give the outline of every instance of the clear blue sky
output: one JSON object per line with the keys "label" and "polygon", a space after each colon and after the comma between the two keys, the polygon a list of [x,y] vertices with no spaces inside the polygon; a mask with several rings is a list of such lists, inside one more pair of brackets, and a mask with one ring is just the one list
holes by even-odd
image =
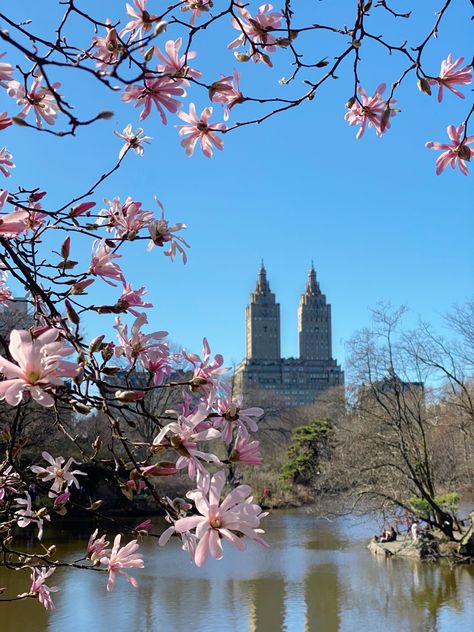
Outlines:
{"label": "clear blue sky", "polygon": [[[207,336],[214,352],[222,352],[228,363],[238,362],[245,353],[244,312],[249,293],[253,290],[260,260],[263,256],[271,285],[281,305],[283,355],[297,354],[296,310],[309,265],[313,259],[321,286],[333,308],[334,354],[344,364],[344,342],[359,328],[369,323],[368,308],[381,300],[407,304],[414,313],[442,328],[441,313],[472,296],[474,274],[472,180],[455,171],[436,177],[434,163],[438,153],[424,148],[426,140],[445,141],[447,124],[459,124],[466,116],[471,87],[464,88],[466,102],[447,92],[443,104],[418,92],[411,76],[396,96],[401,112],[392,121],[392,129],[380,139],[369,129],[360,141],[344,120],[344,104],[353,90],[349,63],[339,73],[340,78],[327,85],[312,102],[257,127],[247,127],[225,136],[225,149],[209,160],[199,154],[186,158],[173,125],[182,122],[171,114],[166,128],[155,113],[142,124],[153,140],[142,159],[130,153],[121,169],[101,187],[94,199],[131,196],[154,209],[153,195],[160,197],[171,221],[183,221],[189,226],[185,236],[192,246],[188,264],[172,263],[157,250],[147,255],[143,241],[132,245],[122,264],[128,280],[147,287],[155,310],[148,310],[152,329],[168,329],[173,340],[198,353],[203,335]],[[2,133],[2,143],[14,154],[17,170],[5,185],[46,188],[51,208],[86,189],[96,176],[113,165],[122,143],[111,133],[130,122],[138,128],[138,111],[89,82],[80,91],[73,77],[61,74],[64,92],[89,114],[106,109],[116,112],[114,119],[80,130],[77,138],[59,139],[15,126]],[[425,54],[432,75],[449,52],[469,58],[472,36],[468,3],[454,0],[451,15]],[[199,54],[195,64],[210,82],[236,66],[232,53],[224,47],[237,34],[227,23],[208,33],[208,44],[195,42]],[[274,55],[275,68],[251,64],[239,65],[242,92],[254,96],[272,93],[283,96],[304,89],[278,85],[278,79],[290,73],[281,50]],[[365,64],[360,79],[370,93],[382,80],[389,84],[400,75],[400,63],[369,45],[360,50]],[[30,0],[14,8],[23,18],[32,17],[46,33],[55,14],[53,1],[48,18],[39,4]],[[384,18],[371,29],[401,43],[409,23]],[[438,3],[398,2],[399,11],[414,4],[413,26],[422,35],[422,19],[443,5]],[[334,54],[328,37],[320,33],[306,49],[310,61]],[[93,301],[113,300],[119,294],[98,279],[91,294]],[[108,328],[112,339],[112,317],[95,317],[85,324],[91,336]],[[308,3],[320,23],[329,22],[334,2]],[[117,15],[109,10],[122,2],[89,2],[83,3],[102,18]],[[351,24],[354,1],[339,0],[337,22]],[[256,114],[254,107],[234,108],[231,122]],[[2,92],[0,111],[17,112],[14,102]],[[208,105],[204,92],[192,93],[198,109]],[[222,120],[220,106],[216,103],[214,120]],[[178,35],[170,28],[161,43]],[[149,0],[150,11],[159,3]],[[89,249],[81,255],[88,260]]]}

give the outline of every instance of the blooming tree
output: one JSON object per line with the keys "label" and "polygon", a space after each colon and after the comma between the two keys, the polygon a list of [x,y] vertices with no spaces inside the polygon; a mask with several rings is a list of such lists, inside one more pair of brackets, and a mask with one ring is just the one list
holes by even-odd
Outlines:
{"label": "blooming tree", "polygon": [[[198,146],[207,159],[223,148],[225,135],[306,104],[344,71],[351,77],[351,91],[340,96],[341,119],[358,128],[357,139],[372,130],[381,137],[394,125],[402,105],[398,90],[410,81],[428,98],[436,87],[438,103],[426,106],[442,108],[450,98],[465,99],[473,67],[449,50],[437,69],[426,63],[426,52],[457,2],[443,0],[420,36],[417,28],[410,32],[411,11],[399,12],[390,0],[351,0],[351,23],[319,23],[317,5],[298,12],[290,0],[282,1],[278,7],[239,0],[181,0],[167,7],[155,0],[113,5],[114,15],[97,15],[81,6],[80,0],[57,2],[61,13],[58,23],[45,17],[40,25],[17,13],[21,4],[0,11],[2,113],[0,117],[0,133],[14,124],[27,130],[37,138],[79,136],[85,128],[111,118],[117,106],[135,122],[122,121],[115,133],[123,143],[117,146],[118,158],[103,155],[104,171],[90,187],[72,180],[70,195],[59,203],[40,188],[0,187],[0,304],[5,312],[16,309],[12,288],[21,289],[34,324],[28,330],[20,325],[0,338],[0,401],[12,411],[11,422],[3,427],[0,467],[0,563],[12,569],[28,569],[32,579],[30,591],[7,600],[35,597],[47,609],[55,608],[51,595],[60,588],[46,584],[58,565],[68,565],[57,558],[55,547],[25,557],[18,531],[33,525],[39,541],[53,514],[62,514],[76,506],[100,517],[100,498],[86,505],[75,492],[83,483],[87,466],[100,461],[128,497],[147,490],[170,524],[160,543],[177,536],[198,567],[210,556],[221,559],[224,540],[241,550],[247,538],[262,543],[260,522],[265,515],[253,501],[250,488],[241,484],[223,496],[227,470],[237,463],[260,465],[259,441],[251,438],[264,411],[235,399],[223,380],[227,371],[222,355],[213,355],[205,337],[201,355],[190,351],[171,352],[166,331],[149,331],[153,305],[146,300],[147,286],[132,287],[122,257],[130,242],[146,241],[143,257],[165,256],[186,264],[189,246],[183,235],[187,226],[168,213],[157,199],[159,211],[153,210],[131,190],[125,199],[105,190],[108,178],[154,140],[147,133],[174,120],[177,141],[191,157]],[[112,521],[107,529],[115,531],[112,547],[105,532],[93,532],[83,559],[70,566],[108,573],[107,590],[111,591],[119,574],[136,587],[138,580],[123,569],[141,569],[145,563],[137,540],[151,530],[148,521],[130,530]],[[27,407],[49,409],[76,457],[43,451],[42,458],[25,467],[24,448],[28,440],[20,416]],[[443,151],[435,164],[438,175],[449,165],[467,175],[474,137],[467,134],[473,107],[467,105],[464,120],[453,121],[447,129],[451,143],[427,142],[426,147]],[[64,409],[81,418],[98,410],[107,422],[112,440],[105,446],[101,435],[86,449],[60,420]],[[396,70],[380,67],[380,83],[371,96],[366,88],[364,48],[374,46],[396,62]],[[265,73],[276,66],[285,68],[277,94],[252,94],[243,71]],[[185,501],[163,497],[155,487],[156,478],[174,475],[182,469],[188,474],[190,490]],[[73,101],[84,80],[110,102],[110,108],[87,116]],[[160,415],[151,406],[153,394],[164,389],[177,392],[182,401]],[[395,41],[377,31],[377,18],[407,25],[405,41]],[[213,56],[205,72],[199,68],[200,53],[212,47],[214,31],[227,38],[227,48]],[[91,312],[104,318],[104,333],[89,341],[80,328]],[[15,147],[0,148],[0,177],[8,178],[15,167]],[[117,295],[114,304],[94,304],[91,291],[107,283]],[[136,419],[146,420],[153,430],[150,440],[138,442],[132,431]],[[32,488],[41,490],[41,501],[32,497]],[[219,454],[213,452],[216,440],[223,443]],[[318,43],[324,33],[326,50]]]}

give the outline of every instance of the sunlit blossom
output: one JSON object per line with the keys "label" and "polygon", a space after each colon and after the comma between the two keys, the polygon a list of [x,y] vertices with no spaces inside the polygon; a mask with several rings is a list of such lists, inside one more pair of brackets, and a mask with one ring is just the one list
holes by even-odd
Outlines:
{"label": "sunlit blossom", "polygon": [[141,554],[136,552],[139,547],[137,540],[130,541],[127,545],[120,547],[121,538],[121,534],[117,534],[114,540],[112,550],[100,559],[100,563],[106,566],[109,572],[109,576],[107,586],[107,591],[111,592],[115,584],[117,574],[122,575],[133,587],[137,588],[138,584],[137,580],[124,571],[125,568],[144,568],[144,562]]}
{"label": "sunlit blossom", "polygon": [[17,105],[21,106],[22,110],[16,115],[20,118],[25,118],[33,107],[37,127],[42,128],[43,120],[50,125],[54,125],[59,109],[57,91],[61,85],[58,83],[51,84],[51,88],[42,85],[43,77],[39,74],[33,77],[33,82],[31,86],[27,91],[19,81],[9,81],[8,84],[7,94],[16,100]]}
{"label": "sunlit blossom", "polygon": [[71,457],[67,460],[61,456],[55,458],[45,451],[41,455],[50,465],[46,468],[34,465],[30,467],[31,471],[38,475],[44,482],[53,481],[53,483],[48,494],[49,497],[54,498],[60,493],[72,485],[79,489],[80,485],[76,476],[81,475],[85,476],[86,474],[79,470],[70,470],[72,464],[80,464],[76,460]]}
{"label": "sunlit blossom", "polygon": [[32,583],[30,589],[31,594],[37,595],[39,602],[43,605],[46,610],[55,610],[55,606],[51,598],[51,594],[60,590],[60,588],[56,586],[49,587],[44,582],[53,574],[56,569],[52,567],[48,569],[45,566],[39,569],[32,567],[31,576]]}
{"label": "sunlit blossom", "polygon": [[225,483],[225,475],[224,471],[219,471],[212,477],[208,494],[198,490],[187,494],[194,502],[199,515],[177,519],[174,525],[176,532],[181,534],[195,530],[195,534],[199,541],[196,547],[194,555],[194,562],[199,567],[204,565],[210,553],[217,561],[223,557],[222,539],[226,539],[238,549],[243,551],[246,547],[244,539],[244,535],[261,544],[266,544],[260,534],[264,533],[260,526],[261,519],[266,516],[258,505],[252,503],[251,488],[247,485],[241,485],[235,488],[220,503],[220,499]]}
{"label": "sunlit blossom", "polygon": [[10,335],[9,352],[16,364],[0,356],[0,372],[6,377],[0,384],[0,398],[13,406],[18,405],[24,398],[25,393],[29,393],[36,402],[46,407],[50,407],[54,405],[52,394],[58,386],[63,386],[65,377],[74,377],[78,369],[77,363],[65,361],[64,357],[74,352],[73,348],[65,345],[59,338],[59,330],[48,328],[37,337],[33,337],[30,331],[20,330],[13,330]]}
{"label": "sunlit blossom", "polygon": [[13,158],[12,153],[8,152],[6,147],[0,148],[0,170],[5,177],[9,177],[10,173],[9,169],[14,168],[16,165],[12,162]]}
{"label": "sunlit blossom", "polygon": [[451,52],[446,59],[442,61],[440,71],[439,77],[429,81],[430,85],[439,85],[438,94],[438,102],[441,102],[443,97],[443,88],[446,88],[462,99],[465,98],[464,94],[455,88],[456,85],[469,85],[472,80],[472,66],[470,65],[461,68],[464,61],[464,57],[460,57],[453,62]]}
{"label": "sunlit blossom", "polygon": [[208,107],[204,109],[199,117],[198,117],[194,103],[191,103],[189,107],[189,113],[181,111],[177,115],[188,124],[175,126],[179,129],[179,136],[186,136],[181,142],[188,156],[192,156],[197,142],[200,141],[201,148],[203,153],[206,157],[211,158],[213,154],[213,146],[220,150],[224,148],[224,143],[221,137],[217,132],[221,132],[227,129],[226,125],[222,123],[209,124],[209,119],[212,115],[213,111],[213,107]]}
{"label": "sunlit blossom", "polygon": [[159,113],[163,124],[167,123],[165,109],[172,113],[176,113],[181,106],[181,102],[173,97],[180,96],[182,97],[186,96],[186,92],[182,86],[182,81],[178,79],[174,79],[167,77],[154,77],[150,75],[145,77],[143,85],[131,85],[127,86],[122,96],[122,100],[126,103],[130,103],[135,101],[135,107],[144,107],[139,118],[142,121],[149,116],[153,103]]}
{"label": "sunlit blossom", "polygon": [[474,149],[468,146],[474,142],[474,135],[464,137],[464,124],[460,124],[457,128],[453,125],[447,126],[447,132],[452,144],[432,141],[426,142],[425,147],[436,150],[441,150],[444,152],[436,159],[436,174],[440,175],[449,164],[454,169],[458,166],[461,172],[467,176],[468,174],[467,164],[474,155]]}
{"label": "sunlit blossom", "polygon": [[151,139],[151,137],[143,135],[145,131],[141,128],[138,128],[134,133],[132,130],[132,125],[128,124],[123,130],[122,134],[114,130],[115,135],[125,140],[125,144],[122,147],[119,153],[119,160],[121,160],[127,151],[131,148],[138,155],[142,156],[144,153],[144,149],[143,144],[148,143]]}

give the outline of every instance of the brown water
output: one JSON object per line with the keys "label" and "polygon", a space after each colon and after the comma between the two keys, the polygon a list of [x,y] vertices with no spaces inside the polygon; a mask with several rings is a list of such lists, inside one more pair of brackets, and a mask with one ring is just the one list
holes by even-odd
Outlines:
{"label": "brown water", "polygon": [[[210,560],[203,569],[195,568],[173,540],[163,549],[151,538],[143,543],[146,554],[146,568],[132,571],[141,584],[137,591],[119,577],[113,594],[106,593],[106,575],[94,572],[57,570],[53,577],[62,590],[54,596],[57,610],[49,616],[36,601],[0,604],[0,632],[165,632],[247,632],[353,632],[364,631],[389,632],[412,631],[435,632],[468,631],[474,628],[474,567],[456,567],[417,563],[405,560],[387,560],[373,557],[365,547],[374,527],[341,520],[330,523],[302,513],[275,514],[266,521],[267,537],[272,549],[267,549],[251,544],[244,554],[227,547],[223,561]],[[63,550],[73,559],[82,556],[90,529],[81,537],[80,528],[57,534]],[[0,568],[0,586],[7,584],[12,593],[28,590],[28,573],[7,573]]]}

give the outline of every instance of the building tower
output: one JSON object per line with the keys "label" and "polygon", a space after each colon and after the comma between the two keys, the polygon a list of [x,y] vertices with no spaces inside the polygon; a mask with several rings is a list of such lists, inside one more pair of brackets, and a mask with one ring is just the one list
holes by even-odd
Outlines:
{"label": "building tower", "polygon": [[275,300],[275,294],[271,292],[262,260],[255,290],[250,296],[250,302],[246,308],[246,357],[250,360],[280,360],[280,306]]}
{"label": "building tower", "polygon": [[301,296],[298,311],[299,353],[300,360],[309,360],[323,362],[328,365],[331,363],[332,353],[331,310],[331,306],[326,303],[326,296],[322,294],[316,278],[316,272],[312,263],[307,280],[305,291]]}

